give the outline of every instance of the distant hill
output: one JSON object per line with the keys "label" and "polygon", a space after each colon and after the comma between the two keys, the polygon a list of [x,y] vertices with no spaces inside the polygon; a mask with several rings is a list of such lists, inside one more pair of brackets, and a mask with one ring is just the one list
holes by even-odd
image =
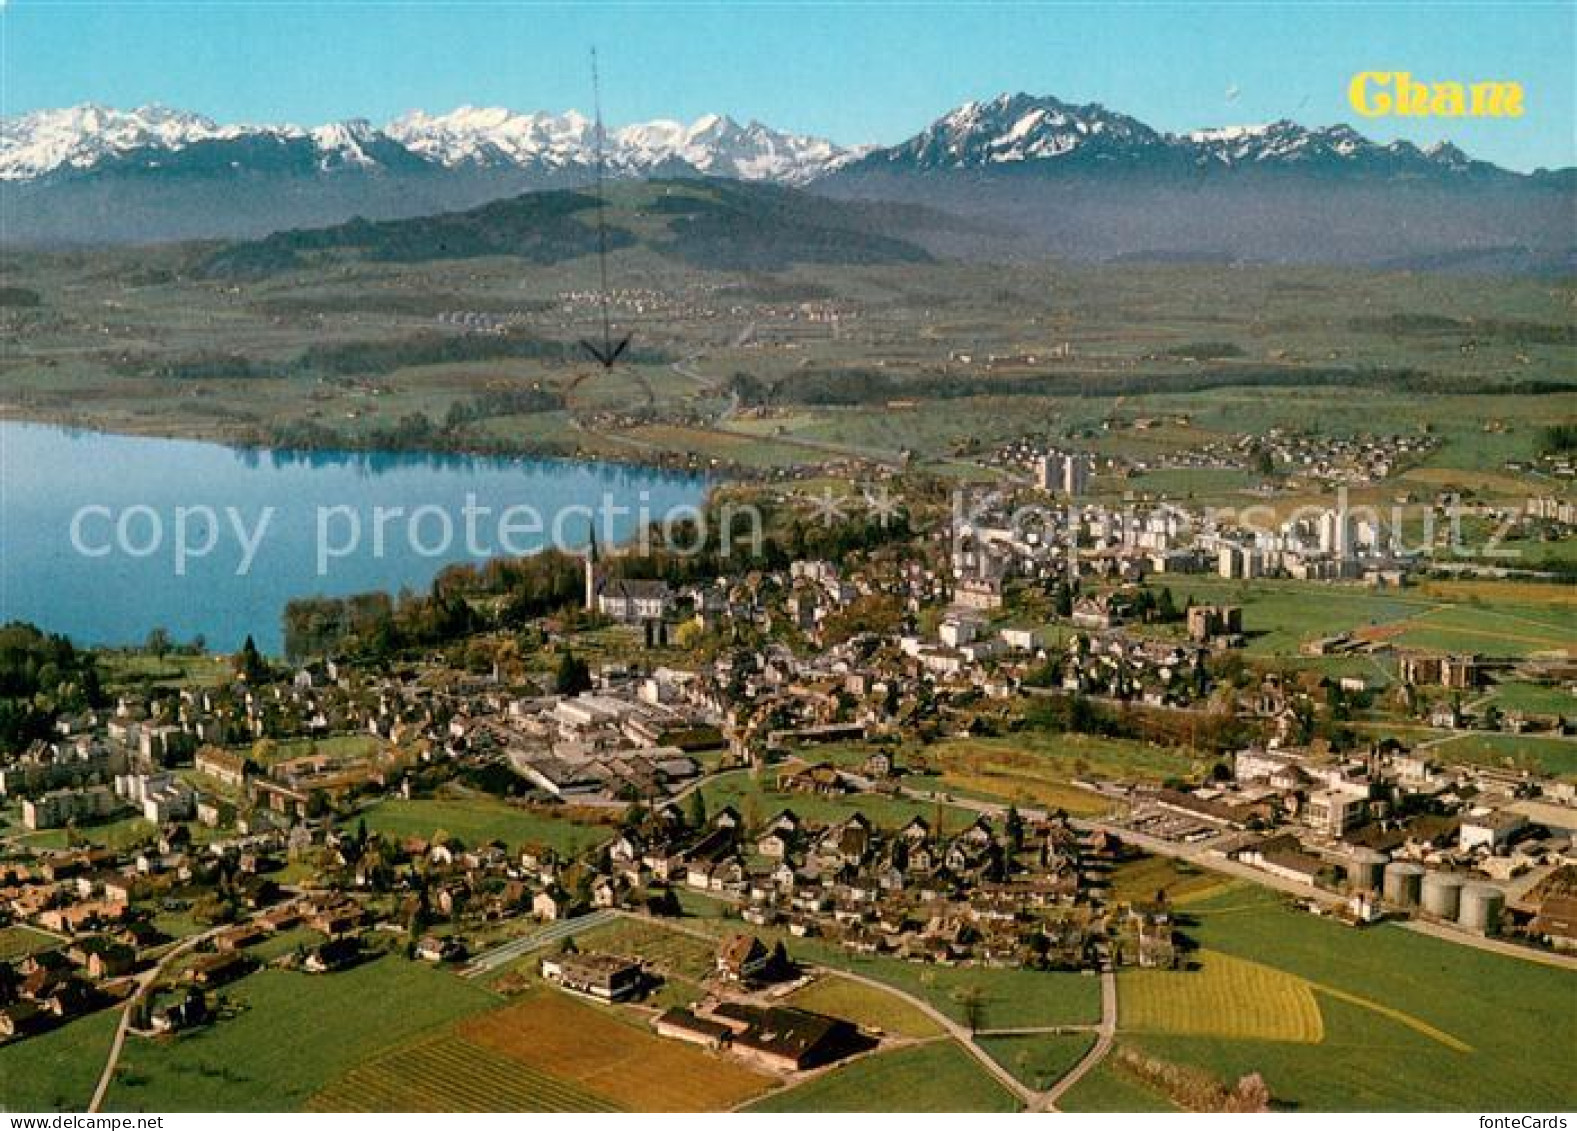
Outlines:
{"label": "distant hill", "polygon": [[[886,233],[898,229],[941,237],[961,226],[956,220],[918,207],[829,201],[783,186],[714,179],[686,179],[617,184],[608,191],[606,216],[609,250],[637,247],[698,267],[743,271],[771,271],[802,263],[883,264],[929,261],[931,254],[919,243]],[[593,254],[597,248],[594,196],[584,191],[554,190],[527,194],[463,211],[401,220],[368,221],[360,218],[332,227],[288,231],[224,247],[207,257],[203,270],[213,276],[252,277],[345,260],[405,263],[504,255],[546,265]]]}

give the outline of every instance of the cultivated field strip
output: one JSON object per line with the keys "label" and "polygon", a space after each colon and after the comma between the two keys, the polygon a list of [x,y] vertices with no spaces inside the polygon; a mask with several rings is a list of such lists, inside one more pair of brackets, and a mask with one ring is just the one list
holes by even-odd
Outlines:
{"label": "cultivated field strip", "polygon": [[307,1110],[320,1112],[603,1112],[624,1110],[616,1104],[566,1081],[446,1033],[384,1055],[352,1070],[308,1101]]}
{"label": "cultivated field strip", "polygon": [[1148,1032],[1222,1038],[1316,1044],[1324,1039],[1323,1019],[1311,985],[1306,980],[1262,964],[1204,950],[1197,955],[1201,969],[1191,971],[1125,970],[1120,980],[1122,994],[1120,1015],[1125,1029],[1138,1033]]}
{"label": "cultivated field strip", "polygon": [[609,1008],[582,1003],[558,992],[531,994],[512,1005],[461,1021],[456,1030],[467,1041],[555,1078],[568,1080],[613,1102],[642,1111],[726,1111],[770,1089],[777,1080],[695,1047],[656,1037],[642,1022]]}

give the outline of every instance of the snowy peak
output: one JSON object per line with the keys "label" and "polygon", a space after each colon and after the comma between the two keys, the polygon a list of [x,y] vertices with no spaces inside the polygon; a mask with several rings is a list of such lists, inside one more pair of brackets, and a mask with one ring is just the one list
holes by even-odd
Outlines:
{"label": "snowy peak", "polygon": [[1461,171],[1473,165],[1459,149],[1441,142],[1424,150],[1405,140],[1381,146],[1343,124],[1313,130],[1284,119],[1262,125],[1228,127],[1190,132],[1182,139],[1193,146],[1199,164],[1231,166],[1317,166],[1342,167],[1356,164],[1396,171],[1419,170]]}
{"label": "snowy peak", "polygon": [[861,163],[862,168],[898,167],[925,170],[1025,167],[1084,167],[1093,163],[1186,167],[1330,168],[1388,172],[1460,171],[1479,166],[1453,147],[1441,145],[1422,150],[1405,140],[1382,146],[1344,124],[1312,129],[1284,119],[1266,124],[1202,129],[1179,135],[1161,133],[1139,121],[1098,104],[1079,105],[1020,93],[1002,95],[988,102],[970,102],[948,113],[904,144],[874,152]]}
{"label": "snowy peak", "polygon": [[151,147],[178,149],[197,141],[239,136],[244,127],[221,127],[205,117],[153,104],[125,111],[89,103],[66,108],[37,111],[17,117],[0,119],[0,180],[24,180],[41,176],[60,168],[88,168],[107,157],[130,150]]}
{"label": "snowy peak", "polygon": [[375,153],[384,138],[365,119],[354,119],[343,122],[332,123],[312,129],[308,135],[320,155],[320,166],[326,170],[338,167],[372,167],[379,163]]}
{"label": "snowy peak", "polygon": [[1164,144],[1163,136],[1137,120],[1108,110],[1098,104],[1072,105],[1051,97],[1037,97],[1024,94],[1005,94],[989,102],[969,102],[941,118],[910,141],[891,149],[877,151],[867,161],[880,164],[912,165],[923,168],[963,168],[1020,164],[1074,156],[1094,158],[1136,155]]}
{"label": "snowy peak", "polygon": [[[295,126],[220,126],[201,116],[151,106],[125,112],[86,104],[63,110],[44,111],[0,121],[0,180],[30,180],[64,169],[86,170],[107,159],[142,150],[178,151],[198,142],[248,138],[311,143],[317,168],[326,171],[420,164],[445,168],[499,168],[546,172],[590,169],[596,161],[596,125],[574,109],[563,114],[515,112],[506,108],[463,106],[442,115],[413,110],[380,129],[360,118],[306,129]],[[689,124],[663,119],[609,131],[603,148],[607,167],[614,175],[639,176],[658,171],[690,171],[733,178],[803,184],[843,164],[864,150],[846,150],[822,139],[777,131],[754,121],[744,127],[725,115],[708,114]]]}
{"label": "snowy peak", "polygon": [[744,127],[728,116],[705,115],[686,127],[674,122],[657,122],[622,130],[615,136],[630,158],[640,155],[633,163],[677,160],[703,173],[745,180],[803,184],[844,164],[853,154],[823,139],[776,131],[754,120]]}
{"label": "snowy peak", "polygon": [[395,120],[386,127],[387,134],[413,152],[443,166],[534,166],[553,169],[585,164],[594,158],[595,130],[591,121],[573,110],[561,116],[543,113],[518,113],[504,108],[463,106],[446,114],[430,115],[418,110]]}
{"label": "snowy peak", "polygon": [[[1421,149],[1407,141],[1379,145],[1344,125],[1313,129],[1287,121],[1168,134],[1105,107],[1019,93],[961,105],[897,147],[849,147],[711,113],[689,122],[661,119],[612,129],[604,139],[603,156],[610,175],[627,177],[698,174],[803,186],[844,167],[887,170],[1038,169],[1117,167],[1320,169],[1414,175],[1451,174],[1492,169],[1446,144]],[[240,170],[284,152],[303,169],[322,173],[480,169],[543,175],[589,173],[597,157],[596,126],[587,116],[572,110],[558,114],[466,105],[439,115],[414,110],[380,128],[358,119],[314,127],[221,125],[199,115],[155,105],[125,111],[87,104],[0,120],[0,181],[27,182],[62,172],[82,172],[131,154],[142,167],[157,168],[178,152],[206,142],[189,157]]]}
{"label": "snowy peak", "polygon": [[257,141],[304,144],[310,147],[315,166],[324,171],[352,168],[370,168],[409,161],[409,155],[369,122],[358,119],[331,123],[308,130],[293,126],[218,125],[207,117],[154,105],[123,111],[94,104],[85,104],[58,110],[45,110],[0,121],[0,181],[27,181],[65,170],[86,170],[131,153],[146,157],[145,165],[157,166],[161,156],[179,153],[201,143]]}
{"label": "snowy peak", "polygon": [[[801,184],[831,169],[847,157],[845,151],[825,140],[778,132],[756,123],[743,128],[727,116],[708,114],[689,124],[661,119],[608,131],[603,154],[610,172],[635,176],[677,164],[705,174]],[[409,114],[391,123],[386,132],[414,152],[447,167],[470,165],[509,165],[549,169],[588,167],[595,162],[595,125],[573,109],[563,115],[518,113],[501,108],[463,107],[445,115]]]}

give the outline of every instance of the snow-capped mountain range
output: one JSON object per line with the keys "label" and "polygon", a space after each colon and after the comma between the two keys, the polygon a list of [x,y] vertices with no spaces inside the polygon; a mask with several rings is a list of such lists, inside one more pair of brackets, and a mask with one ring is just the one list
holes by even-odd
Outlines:
{"label": "snow-capped mountain range", "polygon": [[[1020,94],[962,105],[894,147],[851,147],[710,114],[689,123],[661,120],[609,129],[601,150],[612,179],[726,177],[763,193],[793,191],[875,207],[918,206],[966,222],[931,249],[948,254],[1052,254],[1083,258],[1156,254],[1328,262],[1458,262],[1467,248],[1476,266],[1497,270],[1513,259],[1554,271],[1576,261],[1570,222],[1577,170],[1520,174],[1469,158],[1455,147],[1373,142],[1344,124],[1315,129],[1288,121],[1171,134],[1102,106]],[[282,231],[452,213],[532,192],[582,189],[592,181],[598,149],[595,124],[587,116],[466,107],[439,114],[413,112],[381,125],[357,119],[315,126],[222,124],[193,113],[156,106],[127,110],[87,105],[0,120],[1,242],[31,246],[251,238]]]}
{"label": "snow-capped mountain range", "polygon": [[[777,131],[753,121],[744,126],[725,116],[708,114],[687,125],[674,120],[657,120],[609,131],[604,146],[605,165],[613,175],[641,175],[676,163],[703,174],[793,184],[805,183],[844,164],[861,152],[838,147],[827,140]],[[595,161],[595,124],[575,110],[561,115],[513,112],[502,108],[462,107],[450,113],[434,116],[417,111],[390,122],[384,132],[414,152],[445,167],[506,165],[581,168]]]}
{"label": "snow-capped mountain range", "polygon": [[[604,145],[606,168],[615,177],[688,172],[803,186],[846,167],[932,170],[1169,160],[1199,166],[1304,166],[1325,162],[1456,171],[1478,166],[1452,145],[1421,149],[1405,141],[1380,146],[1343,125],[1313,130],[1288,121],[1169,135],[1098,104],[1074,105],[1052,98],[1015,94],[959,107],[898,146],[852,148],[714,114],[689,123],[659,120],[609,130]],[[0,119],[0,182],[26,182],[129,160],[155,168],[164,156],[203,143],[254,143],[308,145],[321,171],[423,163],[442,169],[516,169],[547,173],[589,170],[596,160],[595,124],[581,113],[523,113],[501,108],[462,107],[444,114],[409,113],[379,128],[360,119],[314,127],[219,124],[200,115],[155,105],[126,111],[86,104]]]}
{"label": "snow-capped mountain range", "polygon": [[[358,119],[315,127],[222,125],[200,115],[156,105],[124,110],[88,104],[58,110],[45,110],[0,120],[0,181],[31,181],[57,173],[87,171],[114,160],[140,159],[145,167],[156,166],[162,155],[185,150],[199,143],[245,142],[310,143],[322,171],[346,167],[370,169],[385,163],[391,146],[441,168],[514,168],[550,171],[588,169],[596,162],[595,123],[573,110],[560,115],[466,106],[440,116],[414,111],[380,128]],[[842,148],[822,139],[785,133],[754,122],[744,126],[724,116],[706,115],[689,124],[663,119],[608,131],[603,150],[607,169],[615,176],[638,176],[668,170],[801,185],[840,166],[864,152]]]}
{"label": "snow-capped mountain range", "polygon": [[1367,171],[1458,171],[1489,166],[1469,161],[1461,151],[1444,143],[1424,150],[1404,140],[1381,146],[1344,125],[1312,129],[1284,119],[1267,124],[1196,130],[1180,135],[1161,133],[1138,120],[1096,104],[1074,105],[1053,98],[1006,94],[988,102],[970,102],[937,120],[915,137],[895,147],[873,151],[858,163],[867,170],[895,169],[943,170],[1112,164],[1166,164],[1199,168],[1305,168],[1323,164]]}

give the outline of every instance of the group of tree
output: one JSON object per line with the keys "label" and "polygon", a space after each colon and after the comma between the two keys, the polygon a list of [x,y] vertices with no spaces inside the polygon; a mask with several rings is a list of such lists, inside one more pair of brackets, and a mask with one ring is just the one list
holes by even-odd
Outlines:
{"label": "group of tree", "polygon": [[379,591],[342,597],[312,597],[289,601],[283,614],[286,657],[295,660],[314,655],[347,654],[383,659],[403,649],[449,643],[486,626],[484,619],[461,594],[453,591],[439,578],[425,595],[403,590],[397,599]]}
{"label": "group of tree", "polygon": [[1029,701],[1017,723],[1024,728],[1052,733],[1081,734],[1145,742],[1204,751],[1220,752],[1239,748],[1250,736],[1248,726],[1229,709],[1182,712],[1157,710],[1130,703],[1115,704],[1076,693],[1041,694]]}
{"label": "group of tree", "polygon": [[29,623],[12,622],[0,627],[0,748],[16,749],[37,738],[47,737],[58,715],[102,704],[104,696],[94,655],[76,648],[65,635],[47,634]]}
{"label": "group of tree", "polygon": [[1577,422],[1560,422],[1548,426],[1540,433],[1539,446],[1541,453],[1548,455],[1561,455],[1577,452]]}
{"label": "group of tree", "polygon": [[1163,1094],[1187,1111],[1215,1113],[1238,1113],[1269,1112],[1272,1107],[1272,1094],[1260,1073],[1246,1074],[1230,1087],[1202,1068],[1174,1063],[1125,1045],[1118,1049],[1115,1059],[1117,1069],[1132,1075]]}
{"label": "group of tree", "polygon": [[1176,604],[1174,597],[1169,587],[1162,587],[1158,592],[1143,586],[1133,596],[1133,612],[1146,623],[1171,623],[1182,619],[1185,614]]}
{"label": "group of tree", "polygon": [[555,690],[558,694],[567,696],[576,695],[591,689],[593,684],[589,666],[585,660],[576,656],[572,651],[564,650],[555,673]]}

